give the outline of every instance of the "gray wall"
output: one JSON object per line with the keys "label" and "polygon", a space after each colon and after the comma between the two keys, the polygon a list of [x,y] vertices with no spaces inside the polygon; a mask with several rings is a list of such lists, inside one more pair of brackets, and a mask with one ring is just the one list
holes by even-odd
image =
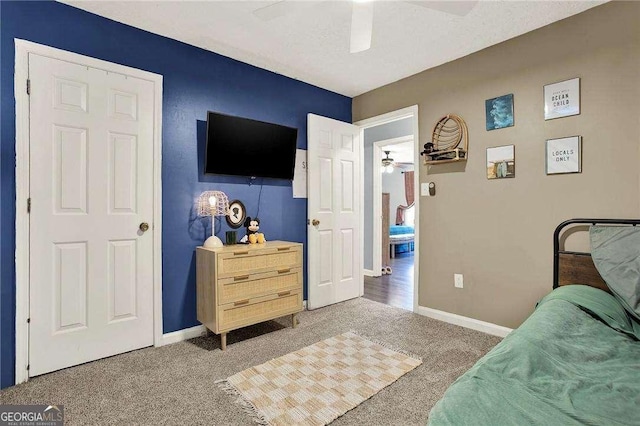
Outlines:
{"label": "gray wall", "polygon": [[[518,327],[533,310],[536,302],[552,289],[552,236],[554,228],[562,221],[574,217],[600,217],[619,218],[640,217],[640,2],[610,2],[503,43],[356,97],[353,103],[353,117],[355,121],[415,104],[419,105],[420,142],[428,140],[434,123],[446,113],[456,113],[467,121],[470,136],[468,161],[430,166],[418,165],[420,182],[434,181],[438,189],[436,197],[420,197],[420,266],[419,305],[509,327]],[[545,171],[545,140],[574,135],[583,136],[582,174],[546,176]],[[544,121],[543,85],[581,77],[581,115]],[[509,144],[515,144],[516,173],[513,179],[487,180],[486,175],[486,148]],[[485,129],[485,100],[510,93],[514,95],[515,126],[491,131]],[[453,273],[464,273],[464,289],[453,288]]]}
{"label": "gray wall", "polygon": [[[380,173],[380,165],[373,166],[373,144],[379,141],[396,138],[413,134],[413,118],[412,117],[365,129],[364,134],[364,206],[364,269],[372,270],[373,266],[373,173]],[[374,271],[377,275],[380,271]]]}

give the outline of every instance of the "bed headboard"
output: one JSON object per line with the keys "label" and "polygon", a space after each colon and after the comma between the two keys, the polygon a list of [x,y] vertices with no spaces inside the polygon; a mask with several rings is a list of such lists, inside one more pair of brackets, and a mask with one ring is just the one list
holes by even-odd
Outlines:
{"label": "bed headboard", "polygon": [[635,226],[640,224],[640,220],[636,219],[570,219],[557,226],[554,232],[554,273],[553,288],[570,284],[582,284],[594,287],[610,292],[609,288],[598,272],[594,264],[590,253],[565,251],[560,249],[560,239],[562,230],[567,227],[573,225],[628,225]]}

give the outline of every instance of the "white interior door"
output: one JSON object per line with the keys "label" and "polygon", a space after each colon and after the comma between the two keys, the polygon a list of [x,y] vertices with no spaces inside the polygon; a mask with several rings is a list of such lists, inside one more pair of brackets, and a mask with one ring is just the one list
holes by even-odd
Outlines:
{"label": "white interior door", "polygon": [[308,253],[309,276],[308,285],[308,308],[313,309],[360,296],[361,282],[363,278],[362,267],[360,204],[360,128],[351,124],[315,115],[308,114],[308,127]]}
{"label": "white interior door", "polygon": [[[33,376],[153,344],[153,139],[154,86],[153,82],[29,53],[30,101],[30,284],[29,375]],[[149,230],[144,231],[143,221],[149,224]]]}

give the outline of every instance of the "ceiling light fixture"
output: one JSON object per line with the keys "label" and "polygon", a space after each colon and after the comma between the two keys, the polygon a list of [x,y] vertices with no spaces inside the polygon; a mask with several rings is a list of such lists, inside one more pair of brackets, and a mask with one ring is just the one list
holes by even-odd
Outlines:
{"label": "ceiling light fixture", "polygon": [[394,168],[394,159],[389,157],[390,151],[384,151],[386,155],[386,157],[382,159],[382,165],[381,172],[385,173],[392,173]]}

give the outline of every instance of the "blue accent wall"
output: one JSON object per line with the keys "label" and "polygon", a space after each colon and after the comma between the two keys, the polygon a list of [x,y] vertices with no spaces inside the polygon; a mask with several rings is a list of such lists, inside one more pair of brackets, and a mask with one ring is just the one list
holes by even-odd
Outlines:
{"label": "blue accent wall", "polygon": [[[256,215],[260,196],[261,229],[269,240],[281,239],[306,243],[306,199],[292,199],[291,182],[258,178],[250,187],[246,178],[206,175],[202,174],[206,111],[211,110],[299,128],[297,147],[306,149],[306,115],[311,112],[351,123],[351,98],[328,91],[179,42],[125,25],[55,2],[22,2],[0,1],[0,174],[0,388],[14,384],[15,344],[15,160],[14,37],[160,74],[164,77],[162,138],[163,142],[162,178],[163,182],[163,328],[165,333],[197,325],[196,313],[194,248],[201,244],[210,231],[209,222],[195,217],[193,206],[195,199],[204,190],[223,190],[232,199],[241,199],[245,204],[250,216]],[[224,240],[224,231],[229,229],[223,219],[218,234]],[[244,158],[233,158],[228,161],[242,162]],[[306,298],[306,263],[305,259],[305,294]]]}

